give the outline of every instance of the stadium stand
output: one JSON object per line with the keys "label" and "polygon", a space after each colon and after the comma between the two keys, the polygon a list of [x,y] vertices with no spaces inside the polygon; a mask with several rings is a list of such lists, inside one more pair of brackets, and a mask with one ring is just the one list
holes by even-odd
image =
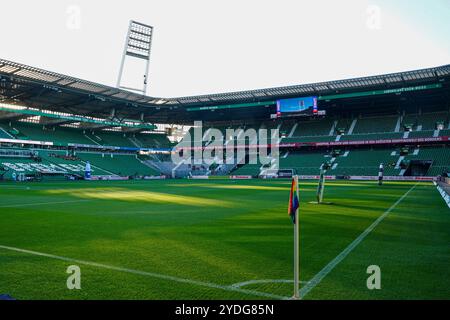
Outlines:
{"label": "stadium stand", "polygon": [[[445,66],[385,75],[311,84],[189,97],[167,98],[154,98],[0,59],[0,75],[2,79],[0,90],[0,148],[22,148],[38,152],[38,156],[31,157],[0,155],[0,159],[12,171],[37,172],[54,171],[83,173],[86,160],[91,163],[95,175],[119,175],[123,176],[164,174],[175,178],[196,175],[257,175],[266,173],[274,168],[257,165],[206,164],[190,165],[189,161],[179,164],[172,163],[170,157],[174,142],[183,139],[180,132],[192,132],[192,125],[199,120],[203,121],[203,137],[209,128],[217,128],[225,133],[226,129],[281,129],[281,168],[292,169],[303,175],[316,175],[324,162],[331,162],[330,175],[376,175],[380,162],[385,163],[385,175],[408,175],[412,166],[419,167],[413,171],[421,175],[437,175],[448,169],[448,148],[450,132],[448,94],[450,66]],[[298,100],[300,106],[314,100],[314,108],[290,111],[282,110],[281,104],[284,99]],[[70,110],[61,106],[69,105],[75,101],[87,101]],[[170,137],[161,128],[173,128],[174,132]],[[340,146],[341,152],[331,155],[335,146]],[[212,141],[203,141],[203,146],[208,146]],[[242,135],[233,142],[244,141]]]}
{"label": "stadium stand", "polygon": [[[393,149],[383,149],[379,150],[353,150],[348,152],[346,156],[337,157],[332,168],[327,173],[334,175],[377,175],[379,164],[385,163],[385,175],[401,175],[405,171],[398,167],[399,151],[396,151],[396,156],[392,156]],[[340,141],[357,141],[395,139],[400,139],[404,138],[403,128],[397,132],[393,132],[398,121],[398,116],[387,116],[383,117],[357,118],[352,135],[344,134],[340,137]],[[282,138],[282,143],[321,142],[331,142],[336,140],[336,135],[323,135],[324,132],[329,131],[330,120],[324,121],[320,130],[320,120],[315,122],[298,122],[307,124],[295,130],[293,137]],[[320,165],[327,160],[322,156],[318,157],[312,153],[303,154],[295,152],[290,154],[284,159],[280,159],[280,168],[291,168],[304,175],[318,174]],[[430,128],[436,128],[436,123],[440,121],[447,127],[447,119],[448,113],[439,112],[421,115],[415,114],[404,117],[404,122],[414,119],[417,128],[417,123],[421,124],[420,131],[413,131],[408,134],[407,138],[432,138],[436,132]],[[428,157],[420,160],[442,159],[433,162],[432,166],[425,175],[435,176],[449,169],[450,160],[444,161],[446,152],[439,149],[435,152],[428,148]],[[259,165],[247,165],[240,168],[233,173],[245,175],[257,175],[261,169]],[[341,119],[336,121],[335,130],[347,132],[354,120],[350,119]],[[450,129],[439,130],[437,135],[441,137],[450,135]],[[409,160],[412,156],[406,156],[403,160]],[[414,156],[414,160],[421,157]],[[301,132],[305,133],[302,137]]]}
{"label": "stadium stand", "polygon": [[15,138],[0,126],[0,138],[9,139]]}
{"label": "stadium stand", "polygon": [[[292,136],[283,138],[280,143],[333,142],[339,137],[339,141],[358,141],[392,139],[404,139],[403,127],[398,132],[394,132],[399,116],[393,116],[360,117],[355,120],[351,118],[331,119],[323,119],[297,122],[296,128],[292,131],[296,123],[291,121],[286,123],[279,121],[262,122],[256,125],[259,128],[287,128],[285,137],[291,132]],[[56,145],[65,146],[71,143],[105,146],[149,148],[168,148],[172,146],[166,135],[153,133],[127,133],[103,130],[94,131],[61,127],[47,128],[43,125],[15,121],[17,122],[1,123],[0,138],[9,139],[14,138],[24,140],[53,141]],[[1,159],[11,170],[19,172],[36,172],[35,168],[41,169],[46,166],[50,170],[57,167],[67,172],[82,174],[86,161],[90,161],[93,167],[93,175],[158,175],[163,171],[157,169],[164,166],[166,174],[175,166],[168,165],[169,159],[165,159],[156,164],[151,160],[146,160],[147,165],[138,160],[135,155],[114,155],[102,153],[78,153],[79,159],[75,160],[63,157],[67,152],[63,150],[43,151],[39,149],[40,165],[34,164],[32,159]],[[405,172],[397,164],[399,156],[397,148],[397,157],[391,155],[393,149],[381,150],[348,150],[346,156],[337,156],[329,173],[335,175],[376,175],[380,162],[386,163],[385,174],[400,175]],[[422,114],[407,114],[402,119],[402,126],[408,123],[413,126],[407,138],[428,138],[436,135],[442,137],[450,135],[450,129],[436,130],[436,123],[442,123],[444,128],[448,128],[448,111]],[[302,175],[317,174],[321,164],[328,160],[324,153],[295,151],[280,159],[280,168],[294,169]],[[447,150],[423,148],[418,155],[428,158],[422,159],[416,155],[407,155],[402,159],[406,161],[415,159],[434,160],[426,175],[437,175],[448,169],[449,163],[443,157],[448,156]],[[230,174],[258,176],[263,166],[258,165],[237,166]],[[251,125],[224,125],[218,128],[223,132],[227,129],[249,129]],[[208,168],[200,170],[195,167],[186,170],[192,174],[210,174]],[[352,134],[346,134],[352,125],[354,126]],[[223,167],[221,173],[227,173]]]}
{"label": "stadium stand", "polygon": [[[44,173],[56,173],[75,174],[84,175],[85,164],[78,160],[67,156],[65,151],[47,151],[39,150],[17,149],[2,149],[0,152],[0,164],[9,171],[9,177],[14,171],[16,174],[21,173],[29,174]],[[99,169],[92,172],[95,175],[108,175],[108,173]],[[26,153],[30,154],[25,156]]]}
{"label": "stadium stand", "polygon": [[420,149],[419,153],[417,156],[417,160],[430,160],[434,162],[431,167],[427,173],[430,176],[434,176],[442,174],[442,172],[446,171],[450,169],[450,148],[446,147],[434,148],[425,147]]}
{"label": "stadium stand", "polygon": [[413,114],[409,114],[405,116],[403,121],[403,125],[412,125],[413,130],[435,130],[437,122],[441,122],[448,123],[448,112],[437,112],[435,113]]}
{"label": "stadium stand", "polygon": [[136,140],[140,146],[147,148],[166,148],[171,147],[171,143],[166,135],[162,134],[156,134],[142,133],[140,134],[135,136],[133,140]]}
{"label": "stadium stand", "polygon": [[333,130],[335,135],[338,135],[338,133],[342,133],[346,134],[352,125],[353,119],[347,118],[343,118],[336,120],[336,124]]}
{"label": "stadium stand", "polygon": [[413,131],[409,134],[408,138],[420,138],[433,137],[434,131],[426,130],[424,131]]}
{"label": "stadium stand", "polygon": [[[0,138],[11,139],[11,138],[24,140],[51,141],[58,145],[66,146],[71,143],[75,144],[96,145],[126,147],[161,148],[166,148],[172,146],[166,135],[162,134],[146,134],[142,133],[134,134],[127,134],[119,132],[100,130],[96,131],[61,127],[56,126],[48,128],[39,124],[20,122],[14,122],[1,124],[0,134]],[[137,141],[139,145],[138,147],[132,140]]]}
{"label": "stadium stand", "polygon": [[394,139],[399,139],[403,137],[403,133],[393,132],[385,132],[383,133],[362,134],[343,135],[340,140],[341,141],[349,141],[368,140],[373,140]]}
{"label": "stadium stand", "polygon": [[233,175],[240,175],[257,176],[260,174],[261,164],[249,164],[245,165],[232,172]]}
{"label": "stadium stand", "polygon": [[333,120],[327,118],[322,120],[302,121],[298,123],[297,127],[292,137],[300,137],[317,136],[321,136],[328,135],[331,129],[333,124]]}
{"label": "stadium stand", "polygon": [[330,157],[325,154],[321,152],[297,152],[290,154],[285,158],[282,156],[280,159],[280,168],[285,169],[294,169],[298,174],[303,175],[315,175],[319,174],[320,166],[325,162],[330,160]]}
{"label": "stadium stand", "polygon": [[388,168],[390,163],[394,160],[390,151],[386,149],[376,150],[371,149],[369,150],[354,150],[344,153],[346,156],[340,155],[335,162],[337,165],[327,172],[332,175],[369,175],[374,176],[378,174],[378,170],[380,163],[384,163]]}
{"label": "stadium stand", "polygon": [[326,135],[328,136],[306,136],[300,137],[302,136],[287,138],[282,139],[282,142],[285,143],[307,142],[329,142],[334,141],[336,140],[336,136],[330,136]]}
{"label": "stadium stand", "polygon": [[44,126],[37,124],[21,122],[16,122],[1,126],[16,139],[26,140],[47,141],[51,141],[57,144],[65,146],[69,143],[92,144],[92,141],[85,137],[82,130],[79,130],[61,127],[44,128]]}
{"label": "stadium stand", "polygon": [[363,133],[375,133],[394,132],[396,123],[398,119],[398,116],[385,116],[383,117],[373,117],[361,118],[357,119],[355,127],[353,131],[354,134]]}
{"label": "stadium stand", "polygon": [[100,145],[109,146],[130,147],[131,143],[126,134],[118,132],[98,131],[96,132],[92,132],[89,136],[90,138]]}
{"label": "stadium stand", "polygon": [[81,153],[81,152],[76,155],[84,162],[89,161],[95,170],[96,167],[104,171],[121,176],[129,176],[142,175],[144,176],[159,175],[160,173],[139,161],[135,155],[104,154],[90,153]]}

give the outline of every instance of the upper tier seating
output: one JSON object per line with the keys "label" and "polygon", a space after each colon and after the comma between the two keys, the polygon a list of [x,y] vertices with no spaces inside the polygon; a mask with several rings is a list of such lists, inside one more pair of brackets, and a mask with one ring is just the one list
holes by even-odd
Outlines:
{"label": "upper tier seating", "polygon": [[135,136],[135,139],[141,147],[148,148],[166,148],[171,147],[171,143],[166,135],[162,134],[152,134],[142,133]]}
{"label": "upper tier seating", "polygon": [[6,138],[11,139],[11,137],[23,140],[46,141],[54,142],[57,145],[66,146],[70,143],[77,144],[128,147],[137,147],[130,139],[134,139],[140,147],[151,148],[167,148],[172,145],[165,134],[155,134],[139,133],[135,134],[101,130],[96,131],[59,127],[44,128],[44,126],[39,124],[20,122],[15,122],[11,124],[6,123],[2,123],[1,126],[6,132],[0,129],[0,138]]}
{"label": "upper tier seating", "polygon": [[413,131],[417,130],[418,126],[422,126],[421,130],[436,130],[436,122],[443,122],[448,125],[448,112],[439,112],[435,113],[423,113],[422,115],[412,114],[405,115],[403,119],[403,125],[413,125]]}
{"label": "upper tier seating", "polygon": [[299,121],[297,127],[292,137],[307,136],[316,136],[327,135],[329,134],[333,124],[333,120],[328,118],[324,118],[326,119],[307,121]]}
{"label": "upper tier seating", "polygon": [[130,147],[132,146],[132,143],[124,133],[108,131],[100,131],[98,132],[94,132],[90,137],[98,143],[102,145],[109,146]]}
{"label": "upper tier seating", "polygon": [[414,131],[410,132],[408,138],[422,138],[433,137],[433,135],[434,131],[427,130],[425,131]]}
{"label": "upper tier seating", "polygon": [[337,131],[339,130],[343,130],[344,133],[347,133],[350,128],[353,121],[354,120],[350,119],[344,118],[346,119],[341,119],[337,120],[337,122],[335,127],[334,134],[337,135]]}
{"label": "upper tier seating", "polygon": [[1,125],[0,127],[0,138],[7,139],[11,139],[13,138]]}
{"label": "upper tier seating", "polygon": [[[12,134],[18,139],[28,140],[47,141],[51,141],[57,144],[66,146],[68,143],[89,144],[94,144],[89,139],[84,136],[82,131],[74,129],[59,127],[55,127],[51,129],[46,129],[44,130],[42,125],[29,123],[19,122],[15,122],[10,126],[2,125],[2,127]],[[14,134],[15,130],[19,133]]]}
{"label": "upper tier seating", "polygon": [[[280,124],[280,122],[275,121],[271,121],[269,122],[265,122],[262,124],[261,124],[260,128],[265,129],[277,129]],[[283,125],[281,125],[280,128],[281,131],[283,129]]]}
{"label": "upper tier seating", "polygon": [[353,131],[354,134],[363,133],[375,133],[390,132],[394,132],[396,124],[398,120],[398,116],[385,116],[381,117],[377,117],[359,118],[356,123],[355,127]]}
{"label": "upper tier seating", "polygon": [[361,134],[343,135],[340,140],[341,141],[350,141],[369,140],[374,140],[395,139],[400,139],[403,137],[403,133],[395,132],[391,132],[389,133],[379,133],[365,134]]}
{"label": "upper tier seating", "polygon": [[281,141],[281,143],[292,143],[311,142],[331,142],[336,140],[336,136],[308,136],[304,137],[299,137],[283,138]]}

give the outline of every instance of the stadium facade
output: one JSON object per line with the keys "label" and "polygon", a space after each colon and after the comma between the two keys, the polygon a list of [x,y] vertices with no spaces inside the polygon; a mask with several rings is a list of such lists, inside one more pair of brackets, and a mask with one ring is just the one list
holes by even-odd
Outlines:
{"label": "stadium facade", "polygon": [[[323,163],[329,164],[328,176],[334,178],[377,179],[380,164],[384,163],[384,175],[389,179],[435,179],[448,173],[450,169],[450,65],[406,72],[360,78],[276,88],[176,98],[151,97],[0,59],[0,176],[4,179],[74,179],[83,178],[86,162],[92,165],[92,179],[127,179],[134,178],[227,176],[244,177],[272,177],[274,168],[271,164],[247,164],[248,153],[233,164],[208,164],[172,163],[170,155],[174,152],[176,143],[196,121],[202,121],[204,137],[210,128],[216,128],[224,132],[228,129],[278,129],[280,133],[278,171],[294,172],[305,177],[317,176]],[[201,145],[206,149],[212,141],[205,140]],[[234,140],[244,139],[238,134]],[[297,103],[304,108],[295,109]]]}

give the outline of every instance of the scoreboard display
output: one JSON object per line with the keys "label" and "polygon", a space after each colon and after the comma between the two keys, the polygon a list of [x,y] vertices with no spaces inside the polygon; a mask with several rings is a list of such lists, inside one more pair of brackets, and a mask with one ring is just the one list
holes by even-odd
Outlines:
{"label": "scoreboard display", "polygon": [[283,99],[277,100],[277,117],[304,116],[312,116],[321,114],[318,108],[318,99],[315,95],[310,97],[303,97],[299,98]]}

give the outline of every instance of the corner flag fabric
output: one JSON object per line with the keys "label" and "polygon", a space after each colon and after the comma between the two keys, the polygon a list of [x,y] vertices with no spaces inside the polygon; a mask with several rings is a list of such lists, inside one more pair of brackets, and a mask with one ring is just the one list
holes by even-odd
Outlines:
{"label": "corner flag fabric", "polygon": [[294,178],[292,181],[292,182],[289,201],[288,213],[291,218],[293,223],[295,224],[296,222],[295,220],[296,212],[299,207],[299,200],[297,194],[297,187],[298,187],[296,182]]}

